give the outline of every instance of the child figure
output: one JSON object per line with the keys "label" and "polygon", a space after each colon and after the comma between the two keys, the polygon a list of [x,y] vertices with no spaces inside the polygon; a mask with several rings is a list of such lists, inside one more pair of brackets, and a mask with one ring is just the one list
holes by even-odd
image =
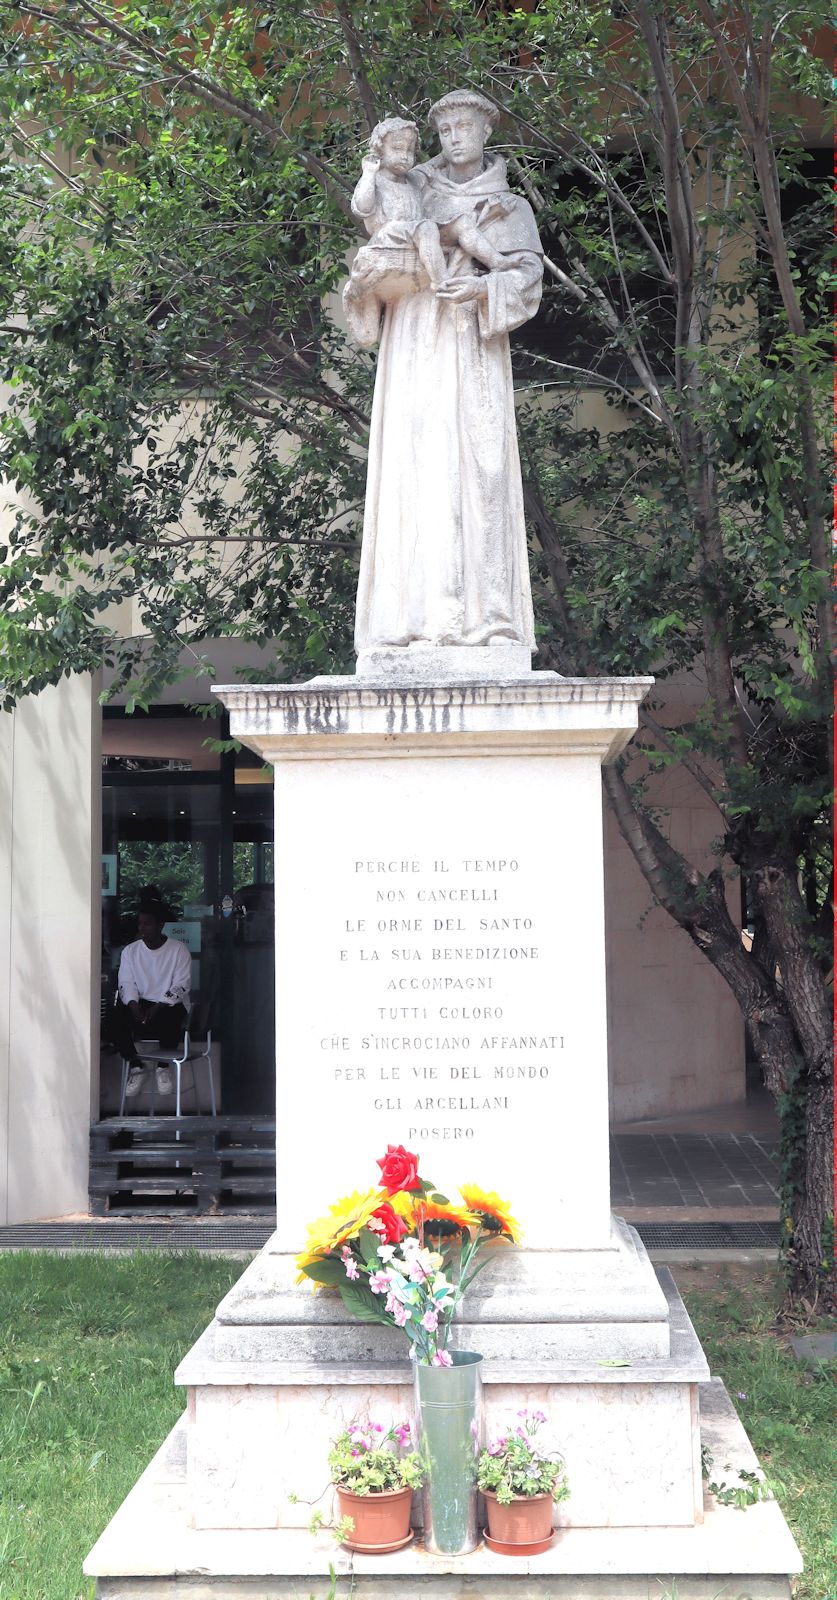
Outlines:
{"label": "child figure", "polygon": [[[413,247],[435,293],[442,291],[450,279],[437,223],[423,216],[422,205],[426,178],[415,170],[419,136],[416,123],[394,116],[379,123],[370,136],[369,153],[362,161],[363,172],[352,196],[352,210],[371,236],[369,245],[359,249],[347,289],[351,292],[375,290],[376,281],[388,276],[392,269],[391,258],[380,252]],[[445,243],[456,246],[491,270],[502,270],[506,259],[483,238],[471,217],[465,216],[444,224]],[[481,224],[507,211],[507,206],[500,200],[483,205],[479,219]]]}

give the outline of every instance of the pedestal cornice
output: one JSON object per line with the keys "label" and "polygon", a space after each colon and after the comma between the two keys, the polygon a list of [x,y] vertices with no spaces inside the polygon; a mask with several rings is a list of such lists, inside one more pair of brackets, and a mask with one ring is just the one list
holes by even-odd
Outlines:
{"label": "pedestal cornice", "polygon": [[535,674],[516,682],[427,685],[373,685],[353,677],[319,678],[297,685],[217,686],[213,690],[230,714],[231,733],[268,761],[375,758],[383,754],[400,758],[480,754],[595,755],[604,765],[617,759],[637,727],[638,707],[655,680],[651,678],[564,678]]}

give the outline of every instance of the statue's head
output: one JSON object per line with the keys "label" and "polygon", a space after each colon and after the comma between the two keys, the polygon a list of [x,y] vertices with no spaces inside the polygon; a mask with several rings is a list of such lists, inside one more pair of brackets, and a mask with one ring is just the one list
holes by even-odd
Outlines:
{"label": "statue's head", "polygon": [[396,173],[406,173],[414,166],[418,150],[419,132],[416,123],[399,117],[390,117],[378,123],[371,133],[369,141],[369,152],[385,166]]}
{"label": "statue's head", "polygon": [[431,106],[428,119],[439,135],[442,152],[446,160],[453,166],[465,165],[481,158],[487,138],[499,119],[499,112],[491,102],[475,91],[464,89],[450,92]]}

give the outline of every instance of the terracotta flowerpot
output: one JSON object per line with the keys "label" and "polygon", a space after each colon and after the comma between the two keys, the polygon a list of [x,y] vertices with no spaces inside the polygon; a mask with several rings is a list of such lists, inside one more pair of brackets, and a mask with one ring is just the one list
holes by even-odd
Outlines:
{"label": "terracotta flowerpot", "polygon": [[501,1545],[512,1553],[529,1554],[532,1546],[543,1548],[552,1538],[553,1499],[549,1494],[515,1497],[510,1504],[503,1505],[498,1502],[494,1491],[483,1491],[488,1517],[488,1535],[494,1545]]}
{"label": "terracotta flowerpot", "polygon": [[363,1496],[336,1485],[340,1517],[352,1517],[354,1524],[353,1530],[343,1542],[349,1548],[366,1553],[383,1553],[403,1547],[412,1537],[410,1526],[412,1490],[408,1488],[373,1493]]}

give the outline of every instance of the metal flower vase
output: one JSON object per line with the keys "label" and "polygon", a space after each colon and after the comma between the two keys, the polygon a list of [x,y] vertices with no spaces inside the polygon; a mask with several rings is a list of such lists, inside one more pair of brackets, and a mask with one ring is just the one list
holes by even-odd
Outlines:
{"label": "metal flower vase", "polygon": [[422,1492],[424,1535],[427,1550],[433,1554],[458,1555],[474,1551],[479,1541],[477,1514],[477,1468],[483,1433],[482,1355],[453,1350],[451,1367],[415,1365],[416,1442],[429,1469]]}

